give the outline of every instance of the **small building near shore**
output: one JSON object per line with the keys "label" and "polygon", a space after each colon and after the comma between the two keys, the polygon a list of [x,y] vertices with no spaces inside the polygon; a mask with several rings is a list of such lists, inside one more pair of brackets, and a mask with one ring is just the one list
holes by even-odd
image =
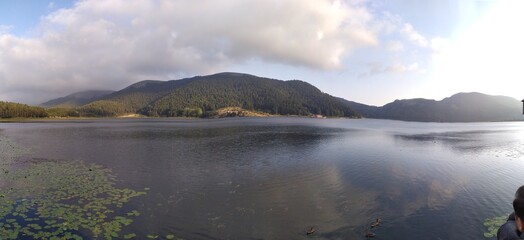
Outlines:
{"label": "small building near shore", "polygon": [[326,117],[320,114],[315,114],[310,116],[313,118],[322,118],[322,119],[326,118]]}

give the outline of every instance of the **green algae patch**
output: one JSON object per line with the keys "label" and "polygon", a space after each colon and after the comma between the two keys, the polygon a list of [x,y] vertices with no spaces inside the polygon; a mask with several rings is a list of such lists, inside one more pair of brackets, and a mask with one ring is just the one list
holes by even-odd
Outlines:
{"label": "green algae patch", "polygon": [[132,233],[124,235],[124,239],[131,239],[136,237],[136,234]]}
{"label": "green algae patch", "polygon": [[[81,239],[86,238],[93,239],[109,239],[125,237],[130,237],[130,234],[121,236],[122,228],[133,223],[132,217],[139,216],[139,212],[135,210],[123,212],[125,206],[131,199],[146,194],[131,189],[114,187],[116,180],[109,170],[95,164],[87,164],[81,161],[59,161],[39,160],[39,161],[20,165],[8,172],[1,172],[0,179],[2,186],[0,193],[0,235],[2,239],[17,239],[21,238],[34,239]],[[124,213],[119,216],[116,211]]]}
{"label": "green algae patch", "polygon": [[495,217],[491,218],[486,218],[484,222],[484,226],[487,228],[487,232],[484,232],[484,237],[488,238],[492,238],[496,237],[497,232],[500,227],[501,226],[505,223],[508,217],[508,215],[504,215],[504,216]]}
{"label": "green algae patch", "polygon": [[[133,219],[141,215],[138,210],[129,209],[128,204],[132,199],[146,194],[150,189],[146,187],[142,192],[127,188],[119,188],[115,186],[117,180],[110,170],[100,165],[94,164],[87,164],[82,161],[73,161],[44,159],[20,160],[22,156],[31,153],[30,149],[19,145],[8,138],[0,135],[0,240],[15,239],[149,239],[157,239],[161,236],[157,234],[150,234],[140,237],[130,231],[133,223]],[[174,235],[168,234],[165,239],[174,239]]]}

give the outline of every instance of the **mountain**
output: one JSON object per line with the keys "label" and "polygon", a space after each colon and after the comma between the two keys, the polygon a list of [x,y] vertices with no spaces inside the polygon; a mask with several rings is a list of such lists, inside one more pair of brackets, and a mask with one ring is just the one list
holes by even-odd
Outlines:
{"label": "mountain", "polygon": [[372,106],[352,101],[347,100],[342,98],[338,98],[341,102],[360,114],[364,117],[371,118],[377,118],[378,112],[380,109],[380,107]]}
{"label": "mountain", "polygon": [[84,91],[75,93],[62,97],[55,99],[50,100],[46,102],[40,104],[40,106],[47,108],[58,107],[74,107],[81,106],[99,99],[115,91],[103,90],[91,90],[89,91]]}
{"label": "mountain", "polygon": [[522,114],[522,103],[516,99],[504,96],[494,96],[473,92],[471,93],[459,93],[439,101],[419,98],[415,99],[396,100],[381,107],[370,106],[345,100],[340,100],[349,107],[360,113],[365,117],[370,118],[388,119],[410,121],[433,122],[474,122],[501,121],[524,120]]}
{"label": "mountain", "polygon": [[77,93],[43,103],[42,106],[67,106],[76,108],[54,108],[49,114],[53,116],[117,116],[129,114],[142,114],[148,116],[157,116],[172,117],[176,116],[211,117],[226,108],[236,108],[239,112],[248,111],[284,115],[306,115],[320,114],[326,116],[349,117],[358,117],[429,122],[468,122],[524,120],[522,113],[522,103],[515,99],[503,96],[492,96],[480,93],[459,93],[439,101],[424,98],[397,100],[380,107],[368,105],[334,97],[325,93],[308,83],[297,80],[283,81],[246,74],[225,72],[212,75],[194,77],[168,81],[146,80],[135,83],[119,91],[89,91]]}
{"label": "mountain", "polygon": [[354,117],[360,117],[357,113],[334,97],[322,92],[312,85],[302,81],[294,80],[285,81],[254,76],[247,74],[226,72],[207,76],[199,76],[177,80],[164,81],[146,80],[131,85],[119,91],[112,93],[85,105],[80,108],[81,115],[90,116],[113,116],[132,113],[138,113],[150,116],[207,116],[222,108],[231,107],[238,107],[251,111],[263,112],[272,114],[291,115],[306,115],[319,114],[327,116]]}
{"label": "mountain", "polygon": [[[121,109],[118,110],[125,113],[136,113],[140,111],[151,103],[165,95],[186,84],[199,79],[196,77],[178,80],[164,81],[150,80],[146,80],[135,83],[119,91],[114,92],[100,99],[100,100],[117,104]],[[99,104],[102,102],[91,102],[91,104]]]}

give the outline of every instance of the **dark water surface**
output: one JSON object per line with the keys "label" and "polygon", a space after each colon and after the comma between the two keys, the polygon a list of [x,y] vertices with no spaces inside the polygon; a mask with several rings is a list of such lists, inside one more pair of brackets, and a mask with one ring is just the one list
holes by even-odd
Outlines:
{"label": "dark water surface", "polygon": [[136,189],[149,188],[148,194],[130,203],[142,213],[131,226],[136,233],[144,236],[149,233],[171,233],[180,238],[189,239],[306,239],[305,231],[308,226],[315,226],[318,230],[313,239],[363,239],[366,230],[374,219],[380,217],[383,224],[375,231],[377,239],[484,239],[484,219],[511,213],[512,195],[518,186],[524,184],[524,123],[418,123],[382,120],[313,119],[301,118],[234,118],[214,120],[147,119],[93,120],[62,122],[0,123],[0,135],[32,150],[25,158],[75,160],[100,164],[112,170],[121,186]]}

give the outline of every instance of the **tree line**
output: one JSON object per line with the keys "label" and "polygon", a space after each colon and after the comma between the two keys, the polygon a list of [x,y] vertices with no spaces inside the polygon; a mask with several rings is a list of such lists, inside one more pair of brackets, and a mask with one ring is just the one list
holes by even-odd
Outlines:
{"label": "tree line", "polygon": [[9,102],[0,101],[0,118],[41,118],[49,116],[45,109],[41,107],[31,106],[24,104]]}
{"label": "tree line", "polygon": [[9,102],[4,102],[0,101],[0,118],[41,118],[49,116],[44,108],[31,106],[25,104]]}

